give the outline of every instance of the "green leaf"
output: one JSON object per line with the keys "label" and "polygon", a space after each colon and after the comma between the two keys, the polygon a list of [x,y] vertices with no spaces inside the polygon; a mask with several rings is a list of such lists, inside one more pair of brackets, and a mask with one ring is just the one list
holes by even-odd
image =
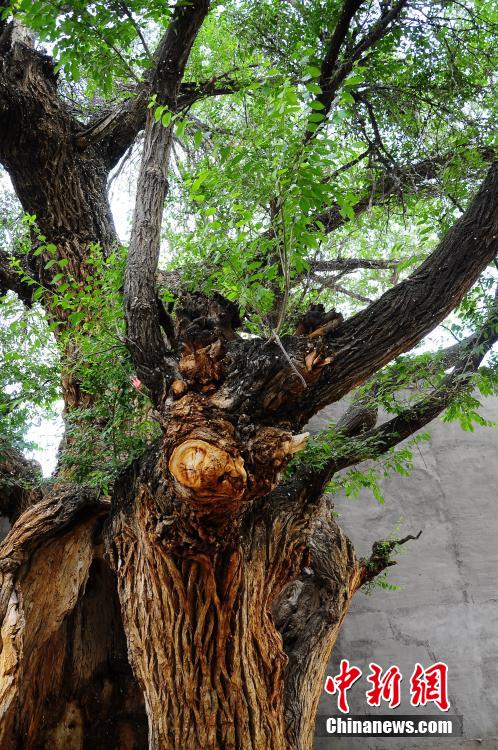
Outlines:
{"label": "green leaf", "polygon": [[69,315],[69,319],[70,323],[74,326],[77,326],[80,322],[86,318],[86,313],[81,311],[77,311],[72,313]]}
{"label": "green leaf", "polygon": [[176,134],[178,138],[182,138],[184,136],[187,124],[187,120],[181,120],[177,122],[175,130]]}
{"label": "green leaf", "polygon": [[313,78],[319,78],[320,76],[321,71],[318,67],[311,65],[309,65],[305,67],[305,73]]}

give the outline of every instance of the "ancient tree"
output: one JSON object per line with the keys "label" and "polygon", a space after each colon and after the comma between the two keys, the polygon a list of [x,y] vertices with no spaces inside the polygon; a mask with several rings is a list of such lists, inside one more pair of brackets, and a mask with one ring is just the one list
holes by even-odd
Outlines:
{"label": "ancient tree", "polygon": [[[0,509],[12,526],[0,549],[0,746],[4,748],[104,748],[310,750],[324,670],[354,593],[392,564],[394,541],[375,547],[371,559],[360,559],[335,521],[325,492],[332,478],[365,460],[384,456],[445,410],[471,420],[476,383],[492,392],[496,381],[490,352],[498,336],[492,265],[498,248],[498,164],[493,163],[493,10],[488,2],[353,1],[212,3],[196,0],[169,5],[155,0],[98,3],[0,0],[0,160],[18,198],[1,205],[0,264],[2,375],[0,457]],[[19,412],[29,422],[30,405],[62,396],[66,429],[54,475],[47,481],[21,451]],[[137,187],[129,241],[119,242],[110,206],[109,190],[127,172]],[[33,370],[10,376],[26,338],[38,335],[29,327],[8,328],[13,317],[34,316],[52,354],[42,362],[32,346]],[[314,413],[354,392],[340,420],[309,442],[306,426]],[[449,318],[456,341],[445,350],[412,351],[432,329]],[[389,415],[378,421],[379,404]]]}

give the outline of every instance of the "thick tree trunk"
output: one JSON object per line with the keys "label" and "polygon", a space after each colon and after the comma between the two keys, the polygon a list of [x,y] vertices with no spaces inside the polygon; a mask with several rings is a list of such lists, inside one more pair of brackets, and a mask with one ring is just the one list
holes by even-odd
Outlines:
{"label": "thick tree trunk", "polygon": [[[236,458],[230,466],[230,480],[218,496],[179,494],[179,484],[164,466],[169,456],[172,468],[176,455],[173,445],[183,445],[183,468],[187,467],[189,444],[165,440],[115,488],[113,516],[107,534],[108,549],[118,577],[118,590],[128,642],[130,661],[145,695],[151,746],[155,750],[178,750],[185,747],[201,750],[286,748],[283,707],[283,676],[286,659],[281,638],[270,614],[277,580],[270,547],[271,531],[254,515],[244,526],[241,513],[227,512],[234,495],[228,488],[237,487]],[[197,500],[210,515],[193,511],[192,504]],[[214,449],[216,460],[223,454],[222,448]],[[197,440],[195,450],[200,450],[201,440]]]}
{"label": "thick tree trunk", "polygon": [[280,636],[271,617],[265,566],[265,549],[255,529],[252,544],[237,542],[203,553],[175,552],[158,533],[159,518],[156,506],[146,487],[142,487],[129,517],[124,511],[113,521],[112,546],[131,662],[145,696],[150,732],[150,747],[154,750],[177,750],[188,747],[197,750],[276,750],[286,747],[283,716],[283,671],[286,660]]}
{"label": "thick tree trunk", "polygon": [[[105,533],[108,554],[104,556],[100,530],[110,507],[94,493],[67,485],[23,513],[0,548],[0,711],[0,747],[4,750],[105,750],[139,750],[147,747],[158,750],[311,750],[316,707],[321,691],[325,667],[351,598],[361,579],[361,569],[349,542],[331,520],[329,509],[323,506],[316,525],[303,518],[301,530],[304,539],[314,529],[311,558],[283,515],[280,495],[269,497],[275,515],[268,514],[268,500],[257,502],[250,520],[218,518],[215,525],[204,524],[204,537],[188,515],[173,517],[168,511],[171,482],[165,482],[162,451],[154,451],[124,476],[116,490],[115,507]],[[108,567],[109,558],[118,578]]]}
{"label": "thick tree trunk", "polygon": [[[306,482],[295,492],[286,487],[267,494],[278,473],[278,455],[284,455],[289,435],[266,427],[242,450],[229,426],[213,411],[209,420],[197,399],[184,396],[174,407],[164,438],[115,485],[112,513],[106,535],[108,552],[116,573],[131,666],[144,693],[149,724],[150,747],[154,750],[311,750],[315,713],[328,657],[362,572],[349,542],[337,528],[324,523],[331,513],[313,500],[313,487]],[[294,597],[287,585],[312,564],[314,592],[309,585]],[[315,561],[310,540],[317,519],[320,533]],[[245,513],[244,500],[246,492],[254,494],[249,511]],[[314,612],[309,606],[317,601],[317,586],[322,609]],[[287,604],[294,602],[292,619]]]}
{"label": "thick tree trunk", "polygon": [[102,521],[108,511],[106,504],[99,501],[94,493],[68,486],[61,488],[23,514],[0,547],[0,747],[4,750],[103,750],[144,750],[147,746],[147,727],[142,695],[129,667],[114,575],[103,557],[103,546],[100,536]]}

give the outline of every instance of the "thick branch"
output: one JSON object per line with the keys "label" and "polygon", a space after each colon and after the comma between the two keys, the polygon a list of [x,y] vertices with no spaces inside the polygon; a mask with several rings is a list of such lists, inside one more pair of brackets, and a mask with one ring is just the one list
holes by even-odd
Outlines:
{"label": "thick branch", "polygon": [[[151,95],[157,93],[150,78],[136,87],[135,95],[117,106],[100,111],[85,130],[78,136],[78,145],[82,148],[86,148],[90,143],[94,144],[101,143],[107,154],[109,167],[113,168],[134,142],[141,131],[145,128],[147,111],[147,102]],[[247,86],[247,81],[239,79],[235,74],[228,72],[219,76],[204,81],[194,82],[182,82],[179,86],[176,101],[176,109],[181,110],[185,109],[201,99],[232,94]]]}
{"label": "thick branch", "polygon": [[292,750],[312,747],[313,721],[322,689],[325,668],[354,594],[358,587],[362,571],[361,564],[356,558],[352,544],[333,519],[330,508],[324,501],[314,523],[314,528],[309,547],[309,562],[303,569],[299,577],[284,590],[273,606],[273,617],[282,637],[288,661],[284,675],[285,693],[285,718],[288,743]]}
{"label": "thick branch", "polygon": [[12,524],[24,510],[41,500],[42,496],[41,483],[41,467],[34,461],[27,460],[18,450],[0,444],[0,514],[9,518]]}
{"label": "thick branch", "polygon": [[333,33],[325,56],[322,62],[319,80],[318,82],[323,92],[318,99],[325,105],[325,113],[329,112],[334,93],[332,86],[334,75],[337,71],[336,67],[340,53],[345,41],[352,21],[355,15],[363,3],[363,0],[346,0],[343,4],[337,24]]}
{"label": "thick branch", "polygon": [[[146,128],[143,154],[137,187],[138,198],[134,212],[124,285],[125,311],[129,344],[138,375],[150,390],[153,398],[156,402],[163,393],[163,389],[177,374],[174,360],[169,350],[171,343],[164,336],[160,321],[160,309],[157,302],[155,280],[160,248],[160,233],[164,202],[168,187],[167,175],[172,142],[172,125],[164,128],[160,121],[156,123],[149,109]],[[170,25],[158,48],[156,69],[152,79],[152,85],[157,94],[157,102],[175,110],[179,87],[192,45],[208,11],[209,3],[205,0],[196,0],[188,5],[178,5],[175,9]]]}
{"label": "thick branch", "polygon": [[[393,168],[376,177],[375,182],[369,187],[352,208],[357,217],[373,206],[381,205],[394,195],[401,194],[404,190],[413,191],[429,187],[432,181],[436,180],[441,172],[454,155],[455,152],[427,158],[415,163]],[[335,203],[314,218],[314,223],[320,223],[327,234],[339,228],[346,223],[347,219],[342,213],[339,204]],[[493,161],[496,152],[492,149],[483,149],[480,156],[487,161]]]}
{"label": "thick branch", "polygon": [[[311,747],[307,717],[315,714],[324,669],[355,591],[394,564],[393,551],[410,540],[419,539],[421,532],[400,539],[376,542],[368,559],[357,560],[351,543],[333,520],[330,507],[323,498],[317,509],[318,493],[334,472],[346,465],[344,461],[372,457],[372,452],[362,455],[353,449],[343,461],[333,461],[320,472],[307,472],[307,481],[301,476],[294,481],[295,487],[309,486],[308,495],[314,516],[306,563],[297,579],[286,587],[274,604],[273,615],[282,636],[288,659],[285,677],[286,725],[291,748]],[[351,437],[361,435],[360,445],[366,445],[371,438],[376,455],[380,454],[428,422],[447,405],[456,392],[468,386],[470,374],[475,371],[486,354],[498,338],[498,306],[495,302],[482,329],[460,344],[455,370],[435,392],[398,417],[375,430],[365,431],[376,420],[376,412],[360,401],[351,406],[337,425],[338,430]],[[292,500],[300,507],[303,502],[303,494],[296,493]],[[304,512],[301,523],[308,518]]]}
{"label": "thick branch", "polygon": [[392,553],[400,545],[420,536],[407,535],[404,539],[377,542],[373,545],[371,557],[367,560],[357,559],[351,542],[335,522],[329,505],[323,501],[314,523],[313,533],[308,548],[309,559],[296,581],[288,585],[273,605],[273,616],[282,637],[288,660],[285,672],[285,713],[286,729],[289,748],[296,750],[312,747],[313,720],[322,690],[324,672],[354,594],[362,586],[395,562],[391,558]]}
{"label": "thick branch", "polygon": [[[0,572],[10,572],[19,567],[34,548],[62,535],[77,524],[109,514],[110,502],[96,490],[71,484],[57,486],[47,497],[26,510],[12,528],[0,547]],[[6,601],[0,598],[0,604],[6,605]],[[0,619],[4,611],[0,608]]]}
{"label": "thick branch", "polygon": [[353,69],[354,63],[360,59],[366,51],[376,44],[385,34],[407,4],[408,0],[399,0],[390,9],[386,9],[378,20],[348,54],[346,58],[342,63],[338,64],[339,55],[352,18],[362,4],[361,2],[345,2],[342,10],[341,16],[331,41],[329,48],[322,64],[319,82],[322,92],[317,98],[324,105],[323,114],[327,115],[331,108],[335,95],[345,79]]}
{"label": "thick branch", "polygon": [[[400,354],[410,350],[443,320],[458,304],[496,254],[498,247],[498,162],[490,168],[480,189],[465,212],[449,231],[429,257],[409,277],[390,289],[377,300],[352,318],[343,322],[336,319],[316,330],[282,337],[280,343],[255,339],[234,343],[223,382],[211,402],[234,412],[250,413],[274,424],[280,423],[297,432],[324,406],[339,400]],[[251,375],[241,376],[244,366]]]}
{"label": "thick branch", "polygon": [[410,407],[378,427],[363,434],[360,441],[351,441],[347,451],[340,457],[331,461],[324,471],[323,481],[328,481],[333,474],[344,468],[381,455],[427,425],[446,408],[457,395],[471,386],[472,376],[477,370],[488,352],[498,340],[498,303],[495,302],[487,320],[480,330],[463,341],[455,347],[448,348],[449,361],[444,361],[445,365],[453,365],[453,371],[446,376],[440,386]]}
{"label": "thick branch", "polygon": [[[494,163],[480,189],[464,214],[456,223],[425,262],[408,278],[389,290],[370,306],[349,320],[323,340],[326,355],[333,360],[322,369],[317,381],[309,386],[291,411],[299,413],[299,420],[305,422],[310,416],[328,403],[338,400],[398,355],[412,348],[456,307],[484,269],[495,256],[498,249],[498,163]],[[303,347],[301,357],[312,347],[308,344]]]}
{"label": "thick branch", "polygon": [[3,750],[46,748],[64,750],[75,736],[79,747],[90,747],[95,750],[113,747],[145,748],[148,744],[143,697],[128,666],[126,645],[116,590],[116,580],[103,557],[101,526],[110,504],[99,500],[97,492],[79,487],[59,485],[42,501],[21,516],[0,547],[0,619],[2,642],[0,665],[0,745]]}

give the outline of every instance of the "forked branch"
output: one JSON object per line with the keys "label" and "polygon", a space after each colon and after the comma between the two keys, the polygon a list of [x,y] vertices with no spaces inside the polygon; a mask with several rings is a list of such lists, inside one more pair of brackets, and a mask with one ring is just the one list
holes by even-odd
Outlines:
{"label": "forked branch", "polygon": [[[322,367],[319,376],[295,401],[294,405],[280,401],[287,414],[295,412],[303,424],[315,413],[329,403],[337,401],[398,355],[411,349],[455,308],[498,251],[498,161],[490,167],[482,186],[462,216],[449,231],[426,261],[419,266],[410,277],[390,289],[376,301],[330,334],[322,338],[322,355],[330,358],[329,363]],[[295,360],[304,359],[311,348],[310,342],[294,340],[287,348]]]}

